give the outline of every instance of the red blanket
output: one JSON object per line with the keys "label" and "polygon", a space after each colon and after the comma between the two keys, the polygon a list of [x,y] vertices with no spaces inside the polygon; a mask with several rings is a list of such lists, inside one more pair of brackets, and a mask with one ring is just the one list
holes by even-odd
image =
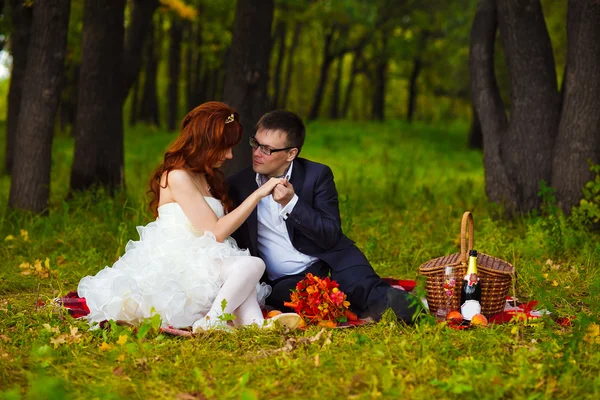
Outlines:
{"label": "red blanket", "polygon": [[[521,303],[514,301],[511,297],[507,297],[507,302],[504,311],[493,315],[488,319],[490,323],[499,324],[508,322],[514,319],[537,319],[549,311],[536,309],[538,302],[532,301],[525,303]],[[90,311],[86,303],[85,298],[80,298],[76,292],[69,292],[67,296],[56,299],[57,302],[67,308],[70,315],[75,318],[79,318],[89,314]],[[401,280],[393,278],[384,278],[384,281],[395,287],[398,287],[407,291],[412,291],[415,287],[417,283],[413,280]],[[360,319],[356,321],[349,321],[345,323],[340,323],[337,328],[343,328],[364,325],[374,321],[370,319]],[[174,335],[187,336],[192,335],[190,331],[171,328],[163,328],[163,331]],[[558,324],[565,326],[570,325],[570,320],[566,318],[557,319]]]}

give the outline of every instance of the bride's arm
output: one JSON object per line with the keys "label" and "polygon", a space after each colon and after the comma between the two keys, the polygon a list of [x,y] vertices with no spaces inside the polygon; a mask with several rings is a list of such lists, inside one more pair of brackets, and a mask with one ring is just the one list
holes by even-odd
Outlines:
{"label": "bride's arm", "polygon": [[243,202],[236,208],[223,217],[219,219],[210,207],[203,195],[200,193],[191,177],[186,171],[180,170],[173,170],[168,175],[168,189],[172,197],[180,206],[196,230],[203,231],[211,231],[215,236],[217,241],[222,242],[236,230],[237,230],[252,212],[262,198],[270,194],[275,186],[282,180],[280,179],[272,178],[266,183],[255,191]]}

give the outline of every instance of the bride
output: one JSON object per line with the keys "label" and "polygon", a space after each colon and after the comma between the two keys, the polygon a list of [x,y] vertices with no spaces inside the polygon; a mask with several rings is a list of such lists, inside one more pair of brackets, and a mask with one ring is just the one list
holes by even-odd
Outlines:
{"label": "bride", "polygon": [[[132,323],[138,323],[156,313],[160,315],[163,326],[182,327],[193,326],[194,331],[228,327],[223,314],[234,314],[234,325],[265,325],[259,302],[270,294],[270,287],[258,283],[265,270],[265,263],[259,258],[250,256],[248,250],[241,250],[230,236],[248,217],[262,198],[270,195],[281,179],[273,178],[261,186],[238,207],[232,210],[232,202],[228,197],[223,174],[219,169],[226,159],[232,159],[232,149],[242,138],[242,128],[236,111],[221,102],[208,102],[193,109],[182,121],[181,133],[171,145],[150,180],[151,209],[157,218],[146,226],[137,228],[141,240],[127,243],[125,254],[110,267],[106,267],[94,276],[87,276],[79,282],[78,295],[85,298],[90,312],[86,317],[91,324],[106,320],[122,320]],[[292,328],[298,325],[300,318],[297,314],[289,313],[276,316],[280,323]]]}

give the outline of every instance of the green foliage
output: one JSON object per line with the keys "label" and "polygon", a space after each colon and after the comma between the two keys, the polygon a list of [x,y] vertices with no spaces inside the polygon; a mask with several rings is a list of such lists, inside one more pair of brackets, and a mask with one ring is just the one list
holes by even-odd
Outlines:
{"label": "green foliage", "polygon": [[590,164],[590,171],[595,175],[593,180],[587,182],[583,189],[583,197],[578,207],[574,208],[573,212],[582,217],[583,217],[584,222],[591,222],[597,225],[600,221],[600,165]]}
{"label": "green foliage", "polygon": [[[466,149],[468,123],[457,123],[434,126],[396,122],[381,123],[347,122],[310,124],[303,156],[332,166],[339,195],[344,230],[366,254],[380,275],[413,279],[420,264],[432,258],[458,251],[460,218],[466,209],[475,215],[475,248],[510,262],[517,268],[516,296],[522,300],[540,300],[540,307],[551,311],[550,317],[464,331],[453,331],[424,314],[411,326],[404,326],[386,313],[380,323],[357,328],[322,331],[317,327],[289,333],[253,328],[203,333],[193,338],[170,337],[159,332],[157,316],[143,323],[136,330],[112,323],[109,330],[89,330],[86,322],[72,319],[63,309],[54,306],[52,299],[75,289],[81,278],[115,262],[129,239],[137,240],[136,225],[146,224],[153,218],[147,210],[146,181],[172,137],[164,132],[140,128],[126,130],[126,191],[111,199],[99,189],[65,201],[73,149],[73,138],[60,136],[54,140],[50,214],[45,218],[6,210],[10,182],[8,176],[0,175],[0,399],[45,398],[208,398],[318,398],[324,395],[341,398],[560,398],[595,399],[600,393],[600,339],[598,317],[600,310],[600,236],[558,211],[551,189],[541,186],[544,212],[510,221],[494,220],[485,196],[481,153]],[[49,275],[23,275],[19,264],[49,258]],[[554,321],[558,317],[574,317],[571,327],[562,327]]]}

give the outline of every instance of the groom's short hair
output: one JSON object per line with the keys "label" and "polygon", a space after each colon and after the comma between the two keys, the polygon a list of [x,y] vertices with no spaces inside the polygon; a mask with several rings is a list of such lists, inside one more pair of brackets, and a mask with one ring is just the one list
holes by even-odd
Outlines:
{"label": "groom's short hair", "polygon": [[284,110],[274,110],[263,115],[257,123],[257,130],[278,130],[287,134],[287,146],[297,148],[299,153],[304,143],[305,137],[305,127],[303,121],[299,116],[292,112]]}

